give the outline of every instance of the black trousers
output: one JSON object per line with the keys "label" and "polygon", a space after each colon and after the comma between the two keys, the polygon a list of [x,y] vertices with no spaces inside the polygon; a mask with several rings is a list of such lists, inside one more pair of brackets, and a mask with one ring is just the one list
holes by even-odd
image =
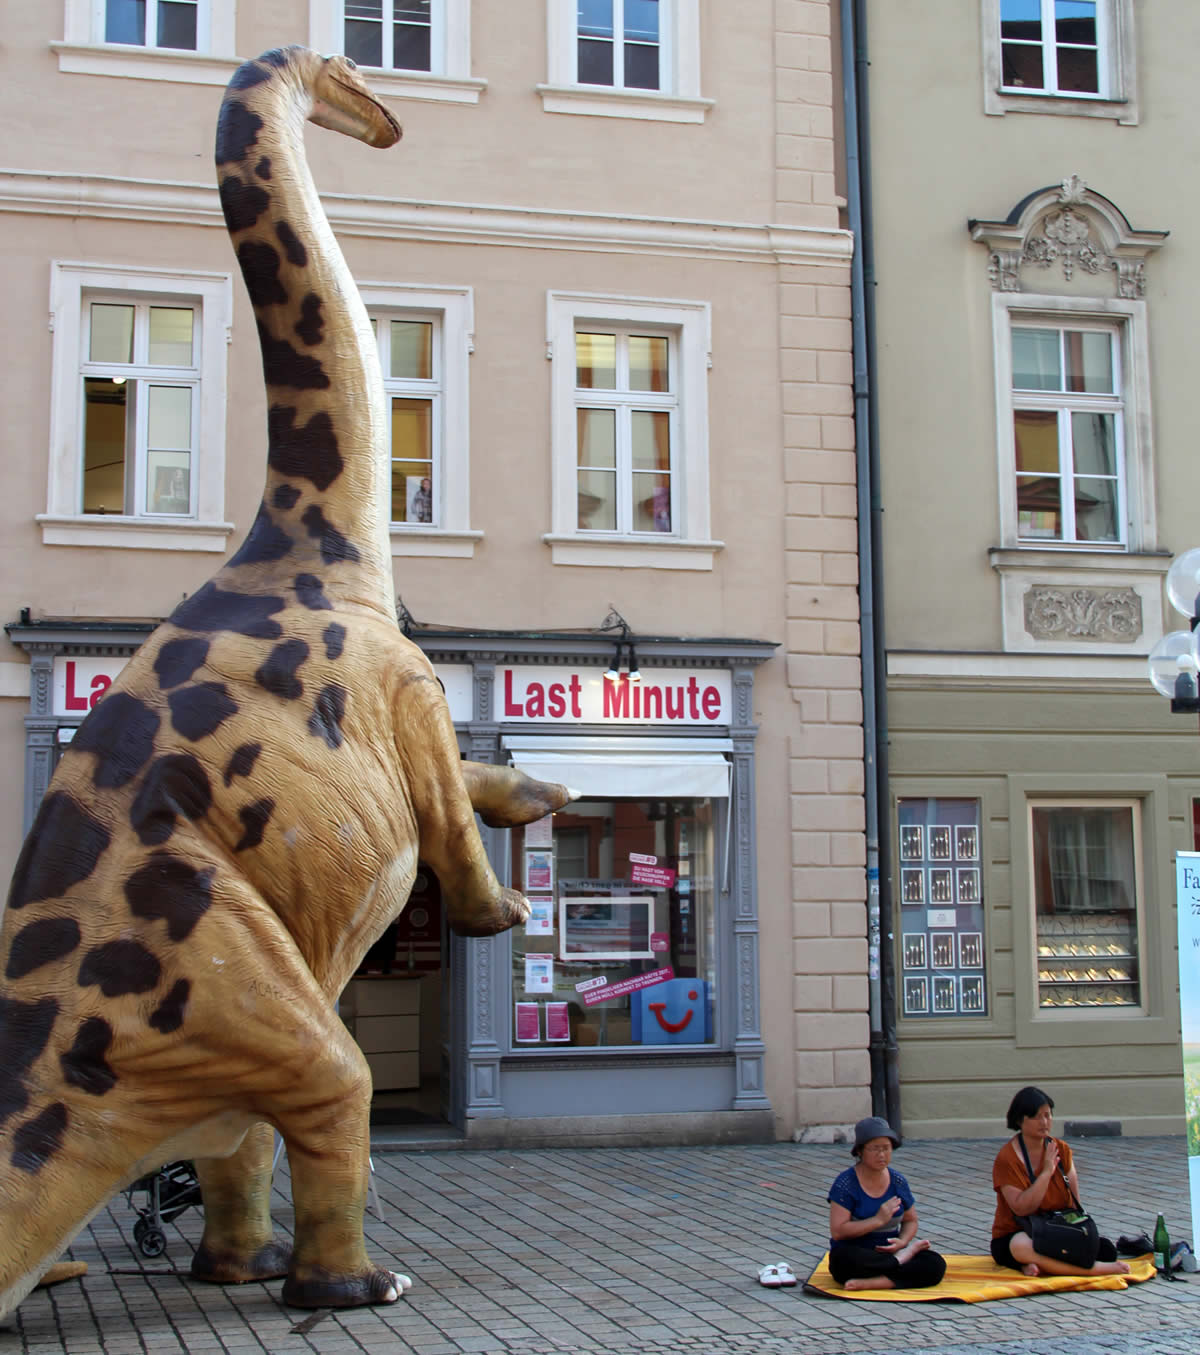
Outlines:
{"label": "black trousers", "polygon": [[839,1286],[844,1286],[847,1279],[888,1277],[897,1288],[922,1288],[935,1286],[942,1280],[946,1267],[945,1259],[933,1249],[922,1250],[904,1263],[898,1262],[894,1254],[850,1243],[834,1247],[830,1253],[829,1267],[832,1277]]}

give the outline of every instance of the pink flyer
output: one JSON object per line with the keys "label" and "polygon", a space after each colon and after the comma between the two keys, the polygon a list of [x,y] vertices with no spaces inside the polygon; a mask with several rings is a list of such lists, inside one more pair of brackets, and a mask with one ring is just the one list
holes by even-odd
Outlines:
{"label": "pink flyer", "polygon": [[546,1042],[569,1042],[571,1037],[569,1022],[569,1004],[565,1002],[552,1002],[546,1004]]}
{"label": "pink flyer", "polygon": [[515,1007],[514,1040],[519,1043],[535,1043],[540,1041],[540,1028],[539,1003],[516,1002]]}

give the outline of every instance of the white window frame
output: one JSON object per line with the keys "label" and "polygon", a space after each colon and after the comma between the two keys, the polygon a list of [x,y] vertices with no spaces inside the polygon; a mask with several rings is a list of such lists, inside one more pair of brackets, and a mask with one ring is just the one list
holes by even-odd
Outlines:
{"label": "white window frame", "polygon": [[[50,312],[53,335],[47,501],[47,513],[37,515],[44,544],[224,552],[234,525],[224,520],[227,358],[232,323],[232,281],[230,273],[164,272],[132,266],[54,261],[51,266]],[[84,308],[91,299],[195,305],[199,315],[195,338],[199,372],[193,476],[193,518],[83,514],[83,435]]]}
{"label": "white window frame", "polygon": [[[652,299],[554,291],[547,292],[547,356],[551,361],[552,485],[552,530],[542,538],[551,546],[554,564],[709,570],[723,543],[710,539],[710,477],[708,431],[708,371],[711,364],[711,310],[708,302]],[[643,328],[649,333],[668,333],[673,341],[672,373],[678,373],[676,424],[673,429],[673,530],[671,534],[606,532],[579,529],[577,501],[576,332],[591,327]],[[597,392],[584,403],[598,402],[601,392]]]}
{"label": "white window frame", "polygon": [[[1060,490],[1061,539],[1019,535],[1020,546],[1066,546],[1080,549],[1127,550],[1128,526],[1124,456],[1124,403],[1122,395],[1122,325],[1102,323],[1090,316],[1066,324],[1044,317],[1012,318],[1011,330],[1031,328],[1051,330],[1059,336],[1060,358],[1062,354],[1062,337],[1067,331],[1101,334],[1109,338],[1114,390],[1106,395],[1059,391],[1055,392],[1010,388],[1009,403],[1014,415],[1014,462],[1015,458],[1015,412],[1055,413],[1059,461],[1057,473]],[[1079,537],[1076,510],[1073,413],[1099,413],[1113,416],[1116,491],[1116,541],[1088,540]],[[1019,493],[1014,485],[1014,493],[1019,501]]]}
{"label": "white window frame", "polygon": [[[488,81],[471,76],[471,0],[432,0],[431,72],[417,72],[364,68],[363,73],[372,91],[379,96],[427,101],[477,104]],[[344,52],[344,0],[309,0],[309,46],[320,52]]]}
{"label": "white window frame", "polygon": [[[428,286],[378,282],[359,282],[359,292],[370,315],[382,324],[389,319],[433,319],[437,325],[436,393],[440,406],[434,417],[435,524],[391,523],[389,529],[392,555],[471,558],[484,533],[470,528],[470,411],[469,360],[474,348],[473,288],[465,286]],[[386,427],[391,425],[385,406]]]}
{"label": "white window frame", "polygon": [[220,86],[225,86],[240,62],[236,52],[236,0],[199,0],[197,19],[197,48],[195,52],[105,42],[105,0],[64,0],[64,41],[49,44],[57,55],[60,72],[75,74],[99,75]]}
{"label": "white window frame", "polygon": [[[1145,301],[1119,298],[1082,298],[1016,293],[993,293],[993,307],[1001,545],[1009,549],[1116,554],[1152,552],[1157,549],[1154,472],[1150,403],[1147,310]],[[1016,464],[1013,412],[1015,407],[1031,408],[1041,403],[1035,394],[1013,392],[1012,328],[1040,326],[1059,328],[1097,328],[1116,333],[1120,369],[1115,381],[1121,397],[1121,415],[1117,446],[1123,449],[1123,470],[1121,542],[1115,543],[1034,540],[1020,538],[1016,498]],[[1079,409],[1092,402],[1085,396],[1065,397]]]}
{"label": "white window frame", "polygon": [[660,91],[578,84],[577,75],[577,8],[574,0],[547,0],[547,82],[536,86],[546,112],[692,123],[703,123],[715,100],[701,97],[700,42],[700,0],[660,0]]}
{"label": "white window frame", "polygon": [[[1133,0],[1097,0],[1097,26],[1100,93],[1059,92],[1052,88],[1028,90],[1002,86],[1003,68],[1000,25],[1002,0],[981,0],[981,17],[985,113],[992,116],[1018,112],[1109,118],[1131,126],[1139,121]],[[1053,0],[1042,0],[1043,9],[1053,13]],[[1043,25],[1043,37],[1053,33],[1053,25],[1048,29]]]}
{"label": "white window frame", "polygon": [[[1057,796],[1029,798],[1026,803],[1025,831],[1028,838],[1029,872],[1029,922],[1033,940],[1032,973],[1033,1000],[1038,1020],[1089,1020],[1113,1016],[1144,1017],[1148,1013],[1147,974],[1147,903],[1143,819],[1145,804],[1140,797],[1106,797]],[[1037,904],[1033,819],[1034,811],[1041,809],[1097,809],[1129,811],[1132,834],[1134,889],[1134,910],[1136,925],[1139,1001],[1136,1005],[1061,1007],[1044,1007],[1040,1005]]]}

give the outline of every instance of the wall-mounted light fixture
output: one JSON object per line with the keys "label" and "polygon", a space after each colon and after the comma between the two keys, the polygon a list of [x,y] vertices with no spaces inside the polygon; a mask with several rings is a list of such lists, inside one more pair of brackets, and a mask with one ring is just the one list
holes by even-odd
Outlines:
{"label": "wall-mounted light fixture", "polygon": [[619,633],[614,648],[614,654],[604,674],[606,680],[614,682],[618,681],[622,674],[622,651],[626,650],[627,658],[626,676],[629,681],[636,682],[642,681],[630,628],[621,614],[610,604],[609,611],[598,629],[602,633],[615,631]]}

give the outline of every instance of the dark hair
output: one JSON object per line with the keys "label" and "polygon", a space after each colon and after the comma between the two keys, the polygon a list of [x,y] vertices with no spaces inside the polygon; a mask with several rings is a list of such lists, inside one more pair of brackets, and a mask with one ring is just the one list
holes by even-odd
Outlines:
{"label": "dark hair", "polygon": [[1035,1086],[1026,1086],[1016,1093],[1008,1109],[1006,1122],[1008,1129],[1018,1131],[1023,1120],[1036,1115],[1044,1104],[1054,1109],[1054,1101],[1047,1093]]}

